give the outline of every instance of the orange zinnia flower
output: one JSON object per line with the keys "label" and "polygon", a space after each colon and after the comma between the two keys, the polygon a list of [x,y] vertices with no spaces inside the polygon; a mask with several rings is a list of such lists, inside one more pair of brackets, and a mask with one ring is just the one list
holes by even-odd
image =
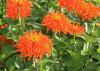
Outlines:
{"label": "orange zinnia flower", "polygon": [[42,22],[44,26],[48,27],[46,28],[52,30],[56,32],[60,32],[67,33],[66,30],[66,29],[70,28],[69,25],[70,21],[69,23],[68,17],[67,19],[66,17],[63,13],[59,13],[58,11],[56,12],[48,13],[44,18]]}
{"label": "orange zinnia flower", "polygon": [[95,6],[95,5],[90,2],[88,3],[86,3],[85,8],[84,6],[83,13],[79,15],[83,16],[82,17],[82,19],[83,21],[87,19],[87,20],[91,21],[93,17],[94,19],[95,17],[95,19],[100,16],[100,8]]}
{"label": "orange zinnia flower", "polygon": [[25,18],[30,15],[31,9],[31,2],[28,0],[6,0],[6,14],[8,18],[14,18],[15,19],[20,17],[21,18]]}
{"label": "orange zinnia flower", "polygon": [[75,9],[81,4],[82,4],[83,0],[58,0],[59,5],[62,7],[67,7],[69,12],[70,11],[71,11]]}
{"label": "orange zinnia flower", "polygon": [[75,14],[79,14],[82,18],[82,21],[88,20],[90,21],[93,19],[91,18],[96,18],[100,16],[100,8],[95,6],[95,5],[91,3],[92,2],[87,3],[83,0],[58,0],[59,5],[62,7],[66,7],[68,11],[74,11]]}
{"label": "orange zinnia flower", "polygon": [[74,25],[76,24],[73,24],[69,25],[73,28],[69,28],[71,29],[67,32],[70,34],[84,34],[85,33],[85,29],[84,26],[80,26],[79,24]]}
{"label": "orange zinnia flower", "polygon": [[23,36],[20,37],[18,44],[16,44],[16,48],[19,50],[16,50],[22,54],[20,55],[21,57],[22,58],[26,56],[26,58],[27,56],[29,61],[31,57],[32,58],[33,57],[35,61],[38,56],[40,60],[41,58],[42,60],[42,56],[46,54],[46,55],[50,55],[52,48],[52,43],[50,39],[49,40],[48,36],[44,35],[40,32],[37,32],[34,30],[30,32],[26,32]]}

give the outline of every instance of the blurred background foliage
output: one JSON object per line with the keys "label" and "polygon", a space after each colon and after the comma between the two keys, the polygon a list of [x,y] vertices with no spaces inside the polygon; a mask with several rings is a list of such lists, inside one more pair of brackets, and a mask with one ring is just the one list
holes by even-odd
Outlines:
{"label": "blurred background foliage", "polygon": [[[32,9],[31,16],[27,18],[24,21],[23,18],[20,22],[20,20],[15,20],[6,18],[5,13],[5,0],[0,0],[0,25],[7,24],[8,24],[8,27],[0,30],[0,34],[1,34],[5,35],[8,39],[12,39],[17,42],[20,35],[22,35],[25,31],[34,29],[38,30],[42,30],[43,33],[48,35],[52,38],[54,45],[52,53],[50,57],[46,59],[45,55],[42,60],[37,64],[31,60],[29,63],[26,59],[21,59],[18,52],[17,54],[15,51],[15,48],[11,45],[0,42],[0,47],[3,47],[1,48],[0,49],[0,71],[100,71],[100,18],[96,18],[98,19],[91,21],[93,22],[82,22],[79,17],[75,17],[70,13],[65,11],[65,9],[60,8],[58,5],[56,0],[31,0],[33,3]],[[85,26],[87,34],[83,35],[77,35],[75,39],[73,35],[60,33],[61,34],[56,34],[50,31],[48,32],[46,32],[46,28],[41,25],[44,15],[48,14],[46,13],[51,11],[55,11],[58,10],[62,12],[67,16],[73,21],[79,22],[81,24],[85,23],[86,24]],[[86,0],[88,3],[88,1],[92,1],[95,5],[100,6],[100,0]],[[20,25],[18,25],[19,22],[23,23]],[[92,26],[92,30],[91,28]]]}

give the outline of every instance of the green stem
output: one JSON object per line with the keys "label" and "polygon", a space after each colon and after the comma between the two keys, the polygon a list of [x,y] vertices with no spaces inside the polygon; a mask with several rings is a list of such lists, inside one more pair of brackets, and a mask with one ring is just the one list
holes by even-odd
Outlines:
{"label": "green stem", "polygon": [[5,6],[5,1],[3,0],[1,0],[2,12],[2,17],[3,19],[3,15],[6,13],[4,12]]}
{"label": "green stem", "polygon": [[24,31],[23,28],[23,26],[25,26],[24,22],[23,24],[23,18],[22,20],[19,16],[18,24],[17,29],[18,27],[18,34],[20,32],[21,35]]}
{"label": "green stem", "polygon": [[77,50],[76,47],[76,35],[74,33],[74,42],[75,52]]}
{"label": "green stem", "polygon": [[40,71],[38,70],[38,66],[37,59],[35,62],[33,59],[33,71],[34,71],[35,68],[35,71]]}
{"label": "green stem", "polygon": [[74,34],[74,43],[75,41],[76,36]]}
{"label": "green stem", "polygon": [[35,63],[36,67],[36,71],[38,71],[38,65],[36,61]]}

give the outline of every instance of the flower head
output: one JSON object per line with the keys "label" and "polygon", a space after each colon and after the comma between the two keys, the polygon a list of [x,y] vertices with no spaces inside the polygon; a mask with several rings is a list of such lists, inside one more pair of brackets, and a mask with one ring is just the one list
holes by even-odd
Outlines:
{"label": "flower head", "polygon": [[28,0],[6,0],[6,14],[8,18],[14,18],[15,19],[20,17],[21,18],[25,18],[30,15],[31,9],[31,2]]}
{"label": "flower head", "polygon": [[68,8],[67,9],[68,11],[72,11],[76,14],[80,15],[82,17],[82,21],[88,20],[89,21],[93,20],[92,19],[92,18],[96,18],[100,16],[100,8],[96,6],[91,2],[86,3],[84,0],[58,0],[59,5],[62,7]]}
{"label": "flower head", "polygon": [[66,17],[63,13],[59,13],[58,11],[56,12],[48,13],[44,18],[42,22],[43,25],[47,27],[47,29],[48,29],[52,30],[56,32],[59,32],[68,33],[64,30],[68,29],[69,25],[69,21],[67,17],[66,19]]}
{"label": "flower head", "polygon": [[52,48],[52,41],[47,37],[49,36],[44,35],[40,32],[37,32],[34,30],[30,32],[26,32],[25,34],[22,34],[24,35],[20,37],[18,44],[16,44],[17,51],[21,53],[20,57],[21,55],[21,58],[26,57],[28,57],[28,60],[31,60],[29,59],[33,57],[35,61],[37,57],[40,59],[42,59],[42,56],[46,54],[46,55],[50,55]]}
{"label": "flower head", "polygon": [[93,17],[95,19],[98,17],[100,17],[100,8],[95,6],[95,5],[90,2],[88,3],[86,3],[85,8],[84,6],[83,13],[79,15],[83,16],[82,17],[82,19],[83,21],[87,19],[87,20],[91,21]]}
{"label": "flower head", "polygon": [[67,32],[70,34],[84,34],[85,33],[85,29],[84,26],[80,26],[79,24],[71,24],[69,25],[73,28],[69,28],[71,29]]}

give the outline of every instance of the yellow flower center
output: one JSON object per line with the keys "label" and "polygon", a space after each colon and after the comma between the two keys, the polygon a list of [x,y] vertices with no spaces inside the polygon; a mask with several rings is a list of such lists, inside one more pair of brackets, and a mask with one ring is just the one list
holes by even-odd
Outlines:
{"label": "yellow flower center", "polygon": [[28,36],[28,39],[32,40],[34,42],[38,42],[40,39],[40,35],[39,35],[36,33],[32,34],[34,33],[30,33],[30,36]]}
{"label": "yellow flower center", "polygon": [[26,0],[16,0],[16,3],[20,3],[18,4],[24,3],[22,2]]}
{"label": "yellow flower center", "polygon": [[60,15],[56,13],[57,14],[53,14],[55,15],[53,16],[55,20],[57,20],[61,19],[61,16]]}

